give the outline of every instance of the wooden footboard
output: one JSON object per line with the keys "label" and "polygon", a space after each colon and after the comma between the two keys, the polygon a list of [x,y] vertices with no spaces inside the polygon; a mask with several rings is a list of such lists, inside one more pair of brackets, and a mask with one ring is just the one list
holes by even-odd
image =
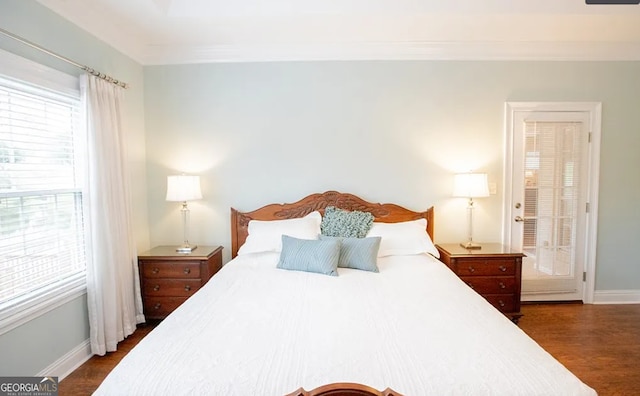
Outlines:
{"label": "wooden footboard", "polygon": [[342,193],[335,191],[328,191],[323,193],[312,194],[294,203],[276,204],[270,204],[250,212],[241,212],[231,207],[232,257],[236,257],[239,248],[245,241],[248,234],[248,224],[250,220],[278,220],[302,217],[316,210],[322,213],[327,206],[333,206],[346,210],[356,210],[373,213],[376,222],[382,222],[391,223],[415,220],[423,218],[427,219],[427,232],[433,240],[434,222],[433,206],[424,212],[416,212],[395,204],[385,203],[374,203],[368,202],[352,194]]}
{"label": "wooden footboard", "polygon": [[375,389],[365,385],[354,383],[335,383],[318,387],[310,391],[306,391],[302,388],[299,389],[285,396],[402,396],[401,394],[388,388],[383,391],[379,391]]}

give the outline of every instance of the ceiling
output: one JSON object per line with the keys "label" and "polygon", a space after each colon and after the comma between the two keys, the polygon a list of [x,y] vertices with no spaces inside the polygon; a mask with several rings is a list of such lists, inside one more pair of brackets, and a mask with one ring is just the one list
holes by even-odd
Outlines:
{"label": "ceiling", "polygon": [[640,5],[586,5],[583,0],[206,0],[37,0],[42,4],[144,65],[186,63],[307,60],[412,59],[464,59],[621,60],[640,60]]}

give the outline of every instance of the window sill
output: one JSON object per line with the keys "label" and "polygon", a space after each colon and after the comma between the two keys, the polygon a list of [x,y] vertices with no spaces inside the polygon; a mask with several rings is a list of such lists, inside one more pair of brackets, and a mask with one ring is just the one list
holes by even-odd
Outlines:
{"label": "window sill", "polygon": [[60,283],[53,285],[46,290],[36,296],[28,296],[23,301],[0,305],[0,335],[4,334],[40,316],[65,304],[81,296],[86,293],[86,281],[85,274],[81,273]]}

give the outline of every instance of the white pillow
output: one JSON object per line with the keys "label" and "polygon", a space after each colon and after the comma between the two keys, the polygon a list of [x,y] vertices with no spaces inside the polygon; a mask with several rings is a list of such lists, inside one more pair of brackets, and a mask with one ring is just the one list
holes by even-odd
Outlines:
{"label": "white pillow", "polygon": [[378,253],[378,257],[397,255],[410,255],[428,253],[437,258],[439,257],[439,253],[426,231],[427,219],[420,219],[418,220],[395,223],[384,223],[374,222],[371,228],[367,234],[367,237],[382,237]]}
{"label": "white pillow", "polygon": [[317,210],[301,218],[268,221],[254,220],[249,221],[248,228],[248,235],[245,242],[238,251],[238,255],[262,252],[281,252],[282,248],[282,235],[286,235],[300,239],[317,239],[320,233],[321,215]]}

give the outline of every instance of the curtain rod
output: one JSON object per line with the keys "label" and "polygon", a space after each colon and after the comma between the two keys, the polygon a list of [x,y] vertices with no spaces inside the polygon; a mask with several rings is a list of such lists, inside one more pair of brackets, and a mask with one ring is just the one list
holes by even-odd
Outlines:
{"label": "curtain rod", "polygon": [[77,67],[90,74],[126,89],[128,88],[128,83],[118,80],[85,65],[76,62],[70,59],[40,46],[30,41],[12,33],[4,29],[0,28],[0,33],[8,37],[37,50]]}

